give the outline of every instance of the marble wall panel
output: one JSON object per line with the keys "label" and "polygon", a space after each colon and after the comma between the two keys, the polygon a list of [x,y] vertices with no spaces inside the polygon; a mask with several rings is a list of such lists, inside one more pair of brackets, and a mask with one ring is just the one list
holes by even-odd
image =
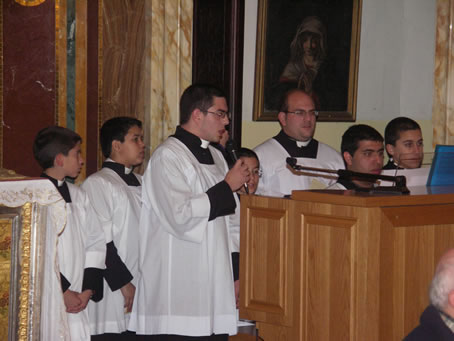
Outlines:
{"label": "marble wall panel", "polygon": [[151,0],[151,49],[149,53],[151,57],[150,68],[150,91],[150,110],[147,115],[150,151],[154,150],[166,137],[174,132],[179,120],[179,99],[185,88],[191,84],[192,74],[192,32],[193,2],[186,0]]}
{"label": "marble wall panel", "polygon": [[103,120],[118,116],[125,116],[143,117],[144,105],[144,94],[142,90],[144,83],[145,49],[145,1],[122,0],[103,1],[103,33],[102,60],[103,64],[102,115]]}
{"label": "marble wall panel", "polygon": [[32,143],[37,132],[42,128],[55,123],[56,88],[55,57],[55,4],[54,0],[48,0],[38,6],[28,7],[20,5],[13,0],[3,0],[1,4],[2,16],[2,54],[3,58],[2,71],[2,111],[3,131],[2,140],[3,144],[2,153],[3,167],[14,170],[19,173],[31,176],[38,176],[41,171],[32,154]]}
{"label": "marble wall panel", "polygon": [[101,64],[99,58],[100,47],[102,42],[101,38],[102,36],[99,31],[102,23],[102,1],[97,1],[91,0],[87,2],[87,82],[86,91],[87,95],[86,108],[87,113],[86,126],[86,143],[87,147],[86,154],[86,169],[87,175],[91,174],[97,171],[101,167],[102,156],[99,145],[99,130],[101,123],[101,118],[99,112],[101,97],[101,90],[102,82],[100,82],[102,71]]}
{"label": "marble wall panel", "polygon": [[[179,115],[179,99],[184,89],[191,84],[193,0],[86,0],[47,0],[38,6],[30,7],[21,6],[13,0],[3,0],[2,51],[4,59],[2,74],[3,90],[0,104],[5,125],[1,129],[3,148],[13,151],[2,155],[3,166],[10,168],[27,175],[38,175],[40,171],[31,154],[31,144],[39,128],[53,124],[59,124],[73,129],[81,135],[84,141],[84,155],[87,159],[87,171],[80,175],[80,180],[97,169],[102,161],[97,140],[100,125],[109,118],[122,115],[135,116],[143,121],[149,156],[152,150],[176,129]],[[72,62],[68,53],[70,43],[75,45],[75,56]],[[68,83],[70,66],[74,68],[72,83]],[[74,8],[72,17],[67,13],[73,4]]]}
{"label": "marble wall panel", "polygon": [[435,56],[434,79],[433,110],[432,118],[433,124],[433,145],[440,144],[454,144],[454,52],[453,48],[454,38],[453,34],[454,0],[437,0],[437,7],[436,47]]}

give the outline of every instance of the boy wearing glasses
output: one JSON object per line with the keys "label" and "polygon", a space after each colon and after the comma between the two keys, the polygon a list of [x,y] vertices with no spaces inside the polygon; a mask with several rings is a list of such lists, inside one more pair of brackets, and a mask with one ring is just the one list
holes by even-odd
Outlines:
{"label": "boy wearing glasses", "polygon": [[[254,150],[261,161],[263,173],[261,181],[258,187],[258,192],[265,195],[278,196],[290,195],[292,190],[300,190],[309,189],[314,177],[309,175],[300,175],[292,173],[286,164],[286,158],[291,157],[297,158],[298,163],[305,166],[337,170],[345,167],[341,156],[336,150],[325,144],[313,139],[316,123],[317,112],[312,98],[306,93],[299,89],[292,89],[286,93],[281,101],[278,119],[282,128],[279,134],[258,146]],[[316,180],[328,185],[335,183],[336,179],[320,175]]]}

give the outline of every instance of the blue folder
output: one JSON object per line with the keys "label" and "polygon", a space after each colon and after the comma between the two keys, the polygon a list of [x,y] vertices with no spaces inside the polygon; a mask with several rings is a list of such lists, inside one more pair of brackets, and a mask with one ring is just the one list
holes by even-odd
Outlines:
{"label": "blue folder", "polygon": [[439,186],[454,185],[454,145],[436,145],[436,146],[432,163],[427,182],[427,186]]}

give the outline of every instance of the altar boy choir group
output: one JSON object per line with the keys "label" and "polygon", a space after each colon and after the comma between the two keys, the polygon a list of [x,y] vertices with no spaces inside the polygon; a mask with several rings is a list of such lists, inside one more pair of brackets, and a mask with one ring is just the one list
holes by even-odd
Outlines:
{"label": "altar boy choir group", "polygon": [[[195,84],[185,90],[180,100],[180,123],[174,135],[167,138],[154,152],[142,177],[132,170],[143,162],[145,148],[141,121],[128,117],[117,117],[104,122],[100,132],[101,147],[105,159],[101,169],[87,178],[80,187],[64,180],[77,177],[84,163],[80,147],[82,141],[79,135],[68,129],[54,126],[43,129],[37,134],[33,147],[35,158],[43,169],[42,176],[47,178],[55,185],[67,204],[68,216],[66,225],[59,237],[57,258],[68,326],[71,340],[226,340],[237,331],[239,226],[239,193],[286,196],[296,189],[309,189],[314,177],[297,175],[286,166],[286,158],[293,157],[301,165],[336,170],[346,168],[353,171],[378,174],[382,171],[385,149],[389,156],[388,169],[421,167],[423,156],[423,141],[420,126],[409,118],[399,117],[391,121],[385,129],[385,138],[371,126],[359,124],[351,126],[343,135],[339,152],[313,138],[318,113],[310,96],[299,89],[290,90],[281,100],[278,116],[282,131],[252,150],[241,148],[233,158],[239,158],[229,169],[223,153],[215,145],[225,136],[230,117],[225,95],[221,90],[209,85]],[[373,183],[345,178],[336,179],[314,176],[331,189],[358,189],[370,187]],[[451,330],[453,325],[439,324]]]}

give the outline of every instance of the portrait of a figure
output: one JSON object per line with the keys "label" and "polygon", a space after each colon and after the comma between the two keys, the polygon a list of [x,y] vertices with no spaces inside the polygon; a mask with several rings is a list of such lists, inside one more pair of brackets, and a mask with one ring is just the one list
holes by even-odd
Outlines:
{"label": "portrait of a figure", "polygon": [[[257,56],[264,56],[256,63],[256,90],[255,102],[257,109],[257,99],[262,100],[259,116],[263,114],[267,120],[273,117],[270,113],[277,114],[280,99],[285,92],[293,88],[302,89],[312,97],[317,108],[325,118],[329,116],[335,122],[337,113],[344,117],[354,118],[352,105],[356,92],[356,78],[359,25],[354,24],[358,20],[360,0],[343,0],[334,2],[325,0],[268,0],[261,4],[265,19],[262,23],[263,37],[257,44]],[[258,71],[262,73],[261,78],[257,76]],[[263,86],[258,83],[263,78]],[[257,30],[260,31],[260,19]],[[264,53],[260,54],[260,47]]]}

